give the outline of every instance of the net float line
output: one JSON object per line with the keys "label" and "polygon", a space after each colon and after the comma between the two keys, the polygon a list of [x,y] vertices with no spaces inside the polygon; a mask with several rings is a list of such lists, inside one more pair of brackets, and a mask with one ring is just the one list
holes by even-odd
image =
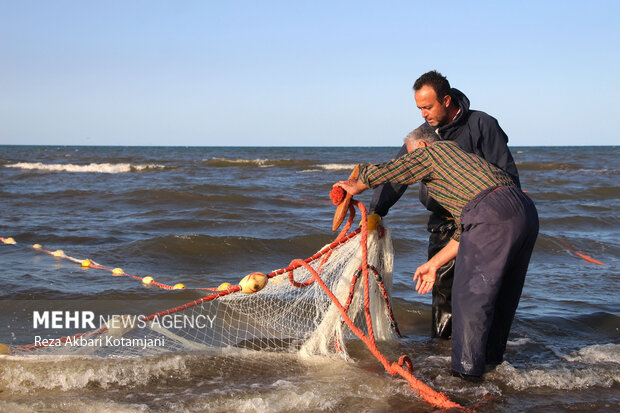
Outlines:
{"label": "net float line", "polygon": [[[59,259],[65,259],[78,264],[83,268],[90,268],[107,271],[111,273],[115,276],[126,276],[140,281],[145,285],[152,285],[166,290],[183,289],[186,287],[180,283],[173,285],[157,282],[150,276],[145,276],[143,277],[126,273],[125,271],[120,268],[109,268],[90,259],[80,259],[67,255],[64,251],[59,249],[54,251],[48,250],[42,247],[40,243],[32,244],[32,248],[37,251],[41,251]],[[19,245],[13,238],[4,238],[0,237],[0,242],[12,245]]]}
{"label": "net float line", "polygon": [[[31,246],[34,250],[43,252],[58,259],[65,259],[80,265],[83,268],[89,268],[107,271],[111,273],[115,276],[125,276],[139,281],[144,285],[148,286],[152,285],[165,290],[187,289],[183,283],[178,283],[171,285],[155,281],[152,276],[140,276],[127,273],[121,268],[110,268],[89,259],[80,259],[67,255],[64,251],[59,249],[53,251],[43,248],[40,244],[36,243]],[[346,234],[353,222],[354,213],[345,227],[332,243],[328,245],[314,255],[306,259],[305,262],[310,262],[323,256],[339,246],[357,235],[361,231],[361,227],[349,234]],[[223,283],[216,287],[198,287],[189,289],[195,290],[218,291],[224,290],[233,285],[229,283]],[[270,272],[266,275],[271,278],[298,268],[298,266],[284,268]],[[0,243],[7,245],[13,245],[17,246],[20,244],[12,237],[4,238],[0,236]]]}
{"label": "net float line", "polygon": [[[204,290],[215,291],[212,294],[181,305],[158,312],[144,317],[144,321],[149,321],[159,317],[176,313],[215,299],[234,293],[253,293],[259,290],[248,289],[244,291],[245,286],[244,282],[250,275],[259,274],[267,279],[300,268],[302,264],[298,264],[273,271],[267,275],[260,273],[252,273],[245,277],[237,284],[222,283],[218,288],[196,288],[196,290]],[[87,259],[81,260],[67,255],[61,250],[50,251],[45,249],[39,244],[35,244],[31,247],[37,251],[41,251],[60,259],[65,259],[79,264],[84,268],[93,268],[111,272],[116,276],[126,276],[141,281],[146,285],[154,285],[165,290],[180,289],[169,285],[156,282],[149,276],[142,277],[125,273],[121,268],[110,269],[93,261]],[[312,256],[302,261],[309,263],[323,257],[321,265],[325,263],[333,251],[353,238],[361,232],[361,227],[346,235],[353,222],[355,211],[351,209],[352,213],[346,226],[334,241]],[[100,335],[108,331],[107,326],[96,330],[58,338],[62,344],[88,334],[95,335]],[[43,343],[32,344],[13,346],[16,350],[32,350],[49,346]],[[6,245],[19,245],[12,237],[6,238],[0,237],[0,242]],[[266,280],[261,287],[265,286]]]}
{"label": "net float line", "polygon": [[[217,291],[212,294],[187,303],[152,314],[143,318],[144,321],[149,321],[159,317],[176,313],[215,299],[234,293],[253,293],[258,291],[266,285],[266,280],[301,267],[302,263],[295,263],[287,267],[272,272],[266,275],[261,273],[252,273],[242,279],[240,283],[234,286],[226,282],[215,288],[201,288],[196,290],[210,290]],[[79,264],[86,268],[92,268],[110,271],[115,275],[122,275],[143,281],[143,283],[155,285],[167,290],[175,288],[165,284],[153,282],[151,276],[143,277],[128,274],[118,268],[112,270],[90,260],[82,260],[66,255],[62,250],[50,251],[42,248],[40,244],[34,244],[33,249],[44,252],[57,258],[66,259]],[[347,234],[352,224],[355,213],[353,206],[350,207],[351,215],[345,227],[332,243],[326,246],[312,256],[300,262],[310,263],[322,257],[321,266],[326,263],[333,251],[353,238],[361,232],[361,227]],[[88,334],[93,335],[100,335],[108,331],[107,326],[96,330],[58,338],[62,344]],[[244,281],[250,276],[256,274],[264,276],[265,280],[258,289],[246,288]],[[23,351],[33,350],[49,346],[43,343],[12,346],[17,350]],[[0,242],[9,245],[15,245],[19,244],[12,238],[0,238]],[[393,315],[388,296],[386,296],[389,312]],[[392,325],[395,325],[395,320],[392,320]]]}

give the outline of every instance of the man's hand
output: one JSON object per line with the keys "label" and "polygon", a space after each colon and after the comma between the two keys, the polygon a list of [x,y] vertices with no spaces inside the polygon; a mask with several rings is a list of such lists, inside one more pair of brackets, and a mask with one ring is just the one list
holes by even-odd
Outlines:
{"label": "man's hand", "polygon": [[448,262],[456,257],[458,253],[459,241],[451,239],[445,247],[443,248],[427,262],[417,268],[413,278],[414,283],[417,279],[417,283],[415,288],[418,292],[418,294],[424,294],[432,290],[436,277],[437,270]]}
{"label": "man's hand", "polygon": [[418,292],[418,294],[425,294],[431,291],[433,287],[436,278],[437,268],[429,261],[424,264],[418,267],[415,272],[413,279],[414,283],[417,279],[417,283],[415,288]]}
{"label": "man's hand", "polygon": [[333,186],[339,186],[343,188],[346,192],[352,195],[356,195],[364,191],[369,188],[369,187],[364,184],[360,179],[355,178],[351,178],[343,181],[336,182]]}

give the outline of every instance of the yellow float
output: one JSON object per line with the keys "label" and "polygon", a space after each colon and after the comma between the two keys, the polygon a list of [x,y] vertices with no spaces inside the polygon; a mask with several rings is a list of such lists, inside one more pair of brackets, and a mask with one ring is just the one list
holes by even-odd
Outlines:
{"label": "yellow float", "polygon": [[227,282],[223,282],[225,283],[220,284],[217,288],[218,291],[222,291],[230,289],[233,286],[229,283]]}
{"label": "yellow float", "polygon": [[261,290],[266,286],[268,281],[268,277],[264,274],[259,272],[257,272],[246,275],[239,283],[242,288],[241,292],[248,294],[257,292]]}

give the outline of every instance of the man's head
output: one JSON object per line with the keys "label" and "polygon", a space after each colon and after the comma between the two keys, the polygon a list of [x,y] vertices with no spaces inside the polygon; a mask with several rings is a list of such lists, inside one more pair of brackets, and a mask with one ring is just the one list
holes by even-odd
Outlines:
{"label": "man's head", "polygon": [[405,142],[407,146],[407,151],[412,152],[413,150],[425,147],[430,146],[436,141],[438,140],[438,136],[431,127],[427,124],[423,124],[408,134],[405,139]]}
{"label": "man's head", "polygon": [[421,111],[422,117],[426,120],[428,124],[435,128],[443,126],[452,121],[458,111],[458,106],[453,103],[450,94],[449,96],[450,85],[446,77],[435,71],[431,71],[424,74],[417,79],[413,85],[415,102],[417,106]]}

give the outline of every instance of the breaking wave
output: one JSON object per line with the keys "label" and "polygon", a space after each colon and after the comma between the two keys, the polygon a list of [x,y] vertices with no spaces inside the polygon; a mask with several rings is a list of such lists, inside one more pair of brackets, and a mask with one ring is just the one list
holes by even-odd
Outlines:
{"label": "breaking wave", "polygon": [[326,164],[318,165],[319,168],[326,170],[349,170],[349,171],[355,168],[356,164],[343,164],[334,163],[330,164]]}
{"label": "breaking wave", "polygon": [[208,166],[223,167],[235,166],[238,167],[272,167],[276,166],[281,167],[290,167],[311,165],[313,161],[306,160],[284,159],[264,159],[260,158],[254,159],[232,158],[215,157],[203,160]]}
{"label": "breaking wave", "polygon": [[328,170],[332,171],[343,170],[350,170],[354,168],[356,164],[344,164],[336,163],[320,164],[315,161],[306,159],[268,159],[258,158],[254,159],[232,158],[213,157],[213,158],[203,160],[208,166],[219,167],[299,167],[304,168],[303,172],[322,170]]}
{"label": "breaking wave", "polygon": [[18,357],[6,357],[0,369],[3,378],[0,382],[0,389],[15,392],[23,392],[30,393],[42,389],[58,389],[64,391],[83,388],[90,384],[95,384],[104,389],[111,387],[145,385],[155,379],[174,376],[180,378],[187,375],[186,359],[178,355],[149,359],[123,360],[109,360],[93,358],[83,358],[72,356],[57,356],[42,358],[25,359]]}
{"label": "breaking wave", "polygon": [[565,390],[579,390],[594,387],[604,387],[609,388],[620,383],[620,372],[617,367],[620,362],[620,345],[615,344],[597,345],[585,347],[569,355],[561,356],[567,363],[561,363],[524,369],[517,369],[505,362],[497,368],[506,380],[508,385],[517,390],[521,390],[544,387]]}
{"label": "breaking wave", "polygon": [[28,162],[17,162],[19,163],[3,165],[6,167],[15,168],[25,170],[38,170],[56,172],[96,173],[108,173],[112,174],[144,171],[147,170],[164,169],[166,166],[155,164],[140,164],[120,163],[116,164],[106,163],[91,163],[86,165],[72,164],[46,164],[39,162],[34,163]]}

